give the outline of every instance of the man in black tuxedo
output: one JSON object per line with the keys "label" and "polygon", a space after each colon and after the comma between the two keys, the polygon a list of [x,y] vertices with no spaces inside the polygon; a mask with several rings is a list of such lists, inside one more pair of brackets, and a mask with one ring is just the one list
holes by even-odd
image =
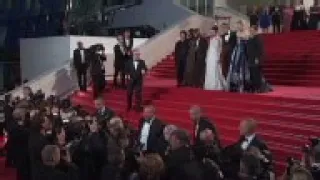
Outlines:
{"label": "man in black tuxedo", "polygon": [[141,60],[140,55],[140,53],[137,49],[133,54],[133,59],[129,60],[126,65],[126,72],[130,77],[127,88],[127,109],[129,112],[132,108],[132,98],[134,91],[135,93],[137,110],[141,110],[142,96],[143,76],[146,73],[147,69],[146,65],[144,60]]}
{"label": "man in black tuxedo", "polygon": [[132,56],[132,51],[131,53],[133,46],[133,38],[132,38],[130,30],[126,30],[124,33],[124,45],[126,49],[126,52],[127,58],[131,58]]}
{"label": "man in black tuxedo", "polygon": [[263,92],[262,86],[263,78],[262,80],[261,64],[263,60],[264,52],[264,47],[262,38],[258,33],[258,27],[256,26],[251,26],[250,29],[251,33],[251,37],[248,41],[247,48],[247,54],[249,66],[250,73],[251,87],[252,92]]}
{"label": "man in black tuxedo", "polygon": [[188,180],[202,180],[204,179],[203,174],[204,173],[200,161],[196,160],[194,154],[191,147],[190,146],[190,141],[188,133],[186,131],[178,129],[172,132],[170,138],[169,143],[170,149],[167,157],[166,158],[166,163],[167,175],[169,180],[181,180],[179,179]]}
{"label": "man in black tuxedo", "polygon": [[230,30],[230,25],[229,25],[225,23],[225,24],[222,25],[224,32],[222,36],[221,35],[222,41],[222,52],[221,56],[222,72],[225,78],[227,77],[229,69],[231,57],[234,47],[236,46],[237,40],[236,32]]}
{"label": "man in black tuxedo", "polygon": [[201,35],[200,30],[201,29],[196,29],[194,30],[195,36],[195,40],[194,38],[195,44],[195,56],[194,75],[195,75],[194,78],[195,87],[200,88],[202,88],[204,84],[205,80],[206,64],[206,56],[208,48],[208,41]]}
{"label": "man in black tuxedo", "polygon": [[98,121],[101,126],[104,126],[101,128],[105,128],[106,125],[110,120],[112,118],[115,116],[115,112],[111,109],[107,108],[105,105],[104,99],[102,97],[98,97],[94,102],[97,110],[96,115]]}
{"label": "man in black tuxedo", "polygon": [[195,105],[191,107],[189,112],[190,114],[190,119],[193,121],[194,125],[194,132],[193,136],[194,144],[195,146],[200,145],[201,145],[200,134],[203,131],[207,129],[212,131],[216,139],[215,139],[216,141],[219,145],[220,147],[219,137],[215,125],[211,123],[213,122],[211,120],[204,116],[203,117],[202,111],[200,107],[196,105]]}
{"label": "man in black tuxedo", "polygon": [[139,136],[138,138],[140,146],[142,151],[146,153],[158,153],[159,149],[158,143],[160,139],[163,135],[163,130],[164,126],[162,122],[157,118],[156,119],[155,111],[156,111],[154,106],[150,105],[144,108],[143,114],[143,118],[140,119],[139,126],[138,134]]}
{"label": "man in black tuxedo", "polygon": [[115,55],[114,64],[114,79],[113,83],[114,87],[118,87],[118,81],[117,79],[119,74],[120,74],[121,82],[121,87],[124,88],[125,86],[125,66],[127,59],[126,55],[127,51],[124,43],[124,39],[122,35],[121,34],[117,36],[118,44],[117,43],[114,47],[114,57]]}
{"label": "man in black tuxedo", "polygon": [[229,149],[229,153],[227,154],[231,160],[227,171],[232,173],[227,173],[230,174],[236,174],[239,172],[240,166],[240,161],[243,156],[246,152],[250,152],[254,151],[258,151],[259,156],[258,157],[260,160],[262,164],[264,170],[267,170],[272,169],[272,155],[268,148],[266,143],[265,142],[260,136],[256,134],[257,123],[254,119],[250,119],[248,120],[242,121],[240,124],[240,138],[238,142],[226,148],[227,149]]}
{"label": "man in black tuxedo", "polygon": [[79,87],[81,91],[86,91],[87,85],[87,70],[89,65],[88,60],[87,53],[87,49],[85,49],[82,42],[80,40],[77,44],[78,48],[74,50],[73,55],[73,63],[77,73],[78,83]]}
{"label": "man in black tuxedo", "polygon": [[105,72],[104,61],[108,60],[107,59],[105,54],[105,50],[103,46],[104,45],[99,44],[91,46],[90,51],[91,51],[90,56],[91,61],[90,68],[91,76],[93,84],[93,94],[94,98],[97,98],[103,91],[105,87]]}

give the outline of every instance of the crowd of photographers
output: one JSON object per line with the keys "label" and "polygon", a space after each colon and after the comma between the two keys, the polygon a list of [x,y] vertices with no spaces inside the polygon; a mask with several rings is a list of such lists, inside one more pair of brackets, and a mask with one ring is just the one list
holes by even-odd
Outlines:
{"label": "crowd of photographers", "polygon": [[[28,87],[23,87],[23,98],[14,98],[6,96],[4,111],[5,116],[4,131],[8,138],[5,148],[6,166],[16,168],[18,180],[106,180],[175,180],[179,179],[190,180],[218,180],[222,179],[233,180],[268,180],[275,179],[272,155],[266,144],[256,132],[257,122],[251,119],[242,121],[240,125],[240,139],[234,145],[222,147],[217,129],[210,119],[206,118],[198,106],[190,107],[190,118],[194,124],[194,133],[192,140],[187,132],[173,125],[166,125],[155,116],[155,106],[146,106],[138,128],[134,128],[120,117],[116,116],[115,112],[105,106],[103,98],[96,98],[95,103],[97,110],[93,115],[86,112],[79,106],[73,107],[68,99],[60,100],[54,96],[46,97],[40,90],[35,93]],[[311,143],[303,148],[304,155],[301,161],[288,157],[288,168],[281,178],[283,180],[305,180],[320,179],[318,175],[320,164],[320,142],[316,139],[312,139]]]}

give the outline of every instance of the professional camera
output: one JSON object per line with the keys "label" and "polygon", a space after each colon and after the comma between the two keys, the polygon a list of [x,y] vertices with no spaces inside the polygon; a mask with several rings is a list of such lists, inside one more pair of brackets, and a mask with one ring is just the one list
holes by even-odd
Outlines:
{"label": "professional camera", "polygon": [[294,168],[294,167],[298,167],[301,166],[301,162],[298,160],[292,157],[288,157],[287,160],[287,175],[290,175],[292,171]]}
{"label": "professional camera", "polygon": [[320,138],[316,137],[311,137],[310,139],[309,137],[310,144],[305,144],[302,148],[302,152],[307,153],[311,153],[314,147],[318,145],[320,142]]}

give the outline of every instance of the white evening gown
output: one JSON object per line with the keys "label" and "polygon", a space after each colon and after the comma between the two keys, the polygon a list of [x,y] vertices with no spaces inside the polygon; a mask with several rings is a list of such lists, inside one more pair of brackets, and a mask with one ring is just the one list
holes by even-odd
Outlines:
{"label": "white evening gown", "polygon": [[206,90],[224,90],[225,88],[226,82],[222,74],[221,64],[219,63],[220,59],[220,55],[222,48],[222,42],[220,36],[215,36],[210,39],[210,42],[206,57],[206,72],[204,88]]}

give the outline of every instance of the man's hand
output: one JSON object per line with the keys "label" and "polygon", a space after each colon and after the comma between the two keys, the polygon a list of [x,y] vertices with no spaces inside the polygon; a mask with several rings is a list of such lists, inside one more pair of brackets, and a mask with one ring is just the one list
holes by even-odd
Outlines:
{"label": "man's hand", "polygon": [[146,74],[146,70],[141,70],[142,75],[145,75]]}

